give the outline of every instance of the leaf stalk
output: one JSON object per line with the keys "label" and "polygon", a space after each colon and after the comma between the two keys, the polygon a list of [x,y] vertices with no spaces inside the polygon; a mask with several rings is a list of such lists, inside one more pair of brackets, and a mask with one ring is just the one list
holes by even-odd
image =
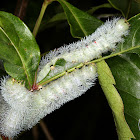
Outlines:
{"label": "leaf stalk", "polygon": [[33,30],[33,35],[36,37],[37,34],[42,20],[46,9],[49,4],[55,0],[44,0],[44,2],[43,2],[41,10],[38,18],[36,22],[35,26]]}

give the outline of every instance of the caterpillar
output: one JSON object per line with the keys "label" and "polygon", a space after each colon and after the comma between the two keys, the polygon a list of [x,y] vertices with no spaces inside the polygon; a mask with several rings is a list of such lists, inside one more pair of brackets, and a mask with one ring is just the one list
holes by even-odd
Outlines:
{"label": "caterpillar", "polygon": [[[2,82],[1,89],[1,93],[6,103],[5,102],[4,108],[4,112],[1,112],[1,117],[0,124],[0,132],[4,135],[10,137],[16,136],[19,132],[33,127],[42,118],[53,111],[58,108],[65,103],[81,95],[86,91],[92,86],[94,85],[94,82],[97,76],[96,72],[96,68],[93,64],[91,65],[82,67],[81,69],[78,69],[71,73],[49,84],[45,87],[33,93],[25,88],[24,85],[20,85],[16,82],[14,82],[10,79],[6,80],[5,78]],[[58,83],[62,83],[59,86]]]}
{"label": "caterpillar", "polygon": [[[1,88],[0,101],[0,133],[5,136],[11,138],[15,137],[22,131],[32,128],[36,124],[45,116],[53,111],[58,108],[65,103],[78,97],[84,93],[92,86],[93,86],[97,76],[96,67],[93,63],[86,66],[85,63],[96,58],[100,57],[101,54],[116,48],[117,42],[123,42],[123,37],[121,36],[126,36],[128,33],[129,26],[124,19],[115,18],[112,20],[107,22],[96,30],[93,34],[79,41],[66,46],[61,47],[54,51],[52,51],[43,58],[40,63],[39,70],[37,77],[37,81],[38,83],[42,80],[47,77],[48,79],[55,76],[61,72],[65,72],[65,75],[55,80],[50,82],[43,85],[42,89],[30,91],[25,88],[25,85],[13,80],[12,78],[8,77],[1,79],[1,83],[0,90]],[[66,64],[62,66],[56,66],[56,64],[59,59],[64,59],[66,62]],[[79,68],[78,65],[82,63]],[[70,69],[73,69],[71,73]]]}
{"label": "caterpillar", "polygon": [[124,36],[128,35],[128,30],[129,26],[128,23],[126,23],[125,19],[114,18],[113,20],[109,21],[108,21],[103,25],[97,29],[94,33],[84,38],[80,41],[67,45],[60,47],[60,48],[50,52],[50,53],[46,55],[44,59],[40,62],[40,70],[38,74],[38,78],[37,81],[39,81],[43,79],[49,71],[50,70],[50,66],[55,64],[56,60],[60,58],[64,58],[67,62],[72,62],[76,63],[87,62],[94,59],[99,57],[104,53],[113,49],[116,48],[116,44],[120,42],[123,42],[123,40],[122,36]]}

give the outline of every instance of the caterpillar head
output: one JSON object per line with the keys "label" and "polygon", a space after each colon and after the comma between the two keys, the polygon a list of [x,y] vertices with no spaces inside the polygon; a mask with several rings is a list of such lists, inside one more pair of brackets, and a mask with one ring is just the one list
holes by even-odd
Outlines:
{"label": "caterpillar head", "polygon": [[124,19],[119,19],[117,23],[116,24],[116,30],[122,32],[128,31],[129,27],[129,23]]}

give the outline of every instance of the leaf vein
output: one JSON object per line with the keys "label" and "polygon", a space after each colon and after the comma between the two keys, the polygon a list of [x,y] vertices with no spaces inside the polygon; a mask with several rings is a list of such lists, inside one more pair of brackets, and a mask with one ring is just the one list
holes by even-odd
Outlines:
{"label": "leaf vein", "polygon": [[116,88],[128,94],[134,98],[138,100],[140,99],[138,98],[130,93],[131,92],[126,91],[122,89],[118,88],[118,85]]}
{"label": "leaf vein", "polygon": [[137,73],[140,77],[140,70],[137,66],[136,64],[135,64],[131,61],[129,61],[131,60],[124,55],[119,56],[121,57],[127,61],[133,68],[137,70],[138,73]]}
{"label": "leaf vein", "polygon": [[132,47],[135,46],[135,40],[134,42],[136,34],[138,30],[140,27],[136,30],[135,30],[132,40]]}
{"label": "leaf vein", "polygon": [[136,121],[140,121],[138,119],[133,116],[129,113],[125,111],[125,114],[129,115],[130,117],[135,119]]}

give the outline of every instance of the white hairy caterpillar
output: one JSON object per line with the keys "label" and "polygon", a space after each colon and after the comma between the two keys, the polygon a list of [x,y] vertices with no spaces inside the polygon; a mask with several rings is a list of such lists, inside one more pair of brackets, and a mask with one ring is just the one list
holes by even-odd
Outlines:
{"label": "white hairy caterpillar", "polygon": [[84,63],[99,57],[101,54],[113,49],[116,48],[116,44],[119,42],[123,42],[123,40],[122,36],[126,36],[128,34],[128,30],[129,26],[124,19],[114,18],[113,20],[109,21],[108,21],[103,25],[97,29],[94,33],[89,36],[88,36],[80,41],[64,46],[63,46],[56,50],[52,51],[48,54],[46,56],[41,62],[40,65],[40,72],[39,72],[37,81],[39,81],[43,79],[49,71],[50,70],[50,66],[55,64],[56,60],[59,58],[63,58],[67,61],[70,62],[79,63],[83,62]]}
{"label": "white hairy caterpillar", "polygon": [[[24,85],[20,85],[16,82],[14,82],[10,79],[6,80],[5,78],[2,82],[1,89],[1,93],[6,103],[5,103],[3,111],[0,112],[1,113],[0,128],[0,132],[4,135],[9,137],[13,137],[15,136],[21,131],[31,128],[36,124],[37,124],[39,120],[56,109],[58,108],[65,103],[81,95],[86,91],[92,86],[94,85],[94,82],[97,76],[96,71],[96,66],[92,64],[88,66],[84,66],[83,68],[75,70],[75,71],[58,79],[58,80],[51,83],[46,86],[39,91],[35,91],[35,93],[33,93],[25,88]],[[62,83],[59,86],[58,83]]]}
{"label": "white hairy caterpillar", "polygon": [[[44,86],[39,91],[35,90],[34,92],[28,91],[25,86],[18,83],[10,78],[5,78],[1,80],[0,109],[0,133],[10,138],[15,136],[22,131],[31,128],[42,118],[53,111],[58,108],[65,103],[81,95],[85,92],[92,86],[94,85],[94,82],[97,76],[96,71],[96,67],[92,64],[87,66],[83,66],[81,69],[77,69],[70,73],[68,73],[62,77]],[[67,46],[62,47],[59,49],[50,53],[41,61],[40,65],[40,69],[37,77],[38,83],[46,76],[50,70],[51,65],[55,65],[56,61],[60,58],[66,59],[66,65],[64,66],[55,67],[51,72],[49,76],[52,77],[61,72],[68,70],[72,67],[76,67],[80,63],[84,63],[99,57],[102,53],[106,52],[115,48],[117,43],[123,41],[122,35],[128,35],[128,30],[129,26],[124,19],[115,18],[111,21],[107,21],[105,24],[100,27],[91,35],[82,40]]]}

